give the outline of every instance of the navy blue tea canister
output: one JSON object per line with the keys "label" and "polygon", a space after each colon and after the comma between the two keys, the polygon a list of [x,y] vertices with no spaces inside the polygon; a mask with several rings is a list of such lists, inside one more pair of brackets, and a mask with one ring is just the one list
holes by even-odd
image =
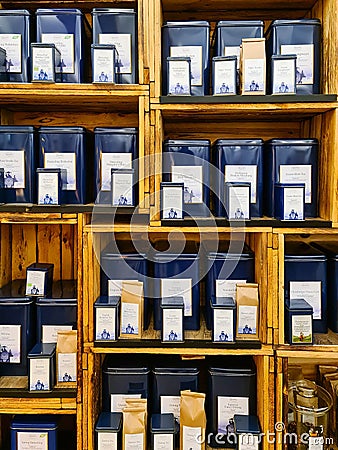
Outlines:
{"label": "navy blue tea canister", "polygon": [[119,334],[119,316],[120,300],[120,296],[115,296],[111,297],[105,296],[100,296],[94,304],[95,326],[95,334],[94,339],[97,341],[117,341]]}
{"label": "navy blue tea canister", "polygon": [[251,193],[251,183],[237,182],[225,182],[225,206],[226,218],[229,220],[249,220],[251,216],[250,215]]}
{"label": "navy blue tea canister", "polygon": [[301,298],[307,301],[313,307],[313,333],[327,333],[327,319],[328,315],[327,304],[327,257],[323,253],[303,242],[292,242],[286,242],[285,248],[284,271],[284,278],[285,300],[290,299],[297,299]]}
{"label": "navy blue tea canister", "polygon": [[297,54],[296,73],[296,88],[297,94],[320,94],[321,66],[321,23],[319,19],[298,19],[296,20],[276,20],[272,22],[267,32],[267,54],[269,59],[274,55],[286,55]]}
{"label": "navy blue tea canister", "polygon": [[212,297],[210,300],[210,305],[212,313],[212,341],[220,343],[235,342],[236,318],[236,303],[233,297]]}
{"label": "navy blue tea canister", "polygon": [[118,56],[115,45],[103,44],[92,44],[91,47],[92,69],[92,82],[95,83],[113,83],[113,84],[117,82],[117,60]]}
{"label": "navy blue tea canister", "polygon": [[236,435],[237,445],[237,450],[245,450],[243,449],[252,450],[257,450],[260,448],[261,436],[261,430],[258,417],[254,415],[234,414],[234,426]]}
{"label": "navy blue tea canister", "polygon": [[38,343],[33,348],[28,355],[29,372],[28,385],[29,391],[39,392],[50,391],[53,389],[55,382],[55,366],[56,344],[44,344]]}
{"label": "navy blue tea canister", "polygon": [[36,14],[36,41],[42,43],[55,44],[56,48],[61,52],[61,56],[62,82],[71,83],[84,83],[84,43],[83,20],[82,12],[77,9],[65,9],[37,9]]}
{"label": "navy blue tea canister", "polygon": [[31,56],[32,80],[33,82],[46,83],[53,83],[62,81],[61,70],[61,55],[60,51],[56,48],[55,44],[33,43],[31,45]]}
{"label": "navy blue tea canister", "polygon": [[11,82],[24,82],[26,83],[30,81],[30,39],[31,35],[30,24],[30,13],[26,10],[0,10],[0,47],[6,51],[6,73],[7,71],[6,81]]}
{"label": "navy blue tea canister", "polygon": [[43,297],[51,295],[53,279],[54,265],[47,263],[40,263],[36,262],[28,266],[26,272],[26,296],[38,296]]}
{"label": "navy blue tea canister", "polygon": [[220,139],[215,142],[213,149],[213,163],[216,169],[213,169],[214,210],[216,217],[225,217],[224,197],[225,182],[243,182],[251,184],[251,192],[250,211],[251,217],[262,217],[263,213],[263,141],[260,139],[252,139],[228,140]]}
{"label": "navy blue tea canister", "polygon": [[36,164],[34,146],[34,128],[26,126],[0,126],[0,168],[4,168],[4,189],[0,190],[0,203],[34,203],[35,197],[35,176]]}
{"label": "navy blue tea canister", "polygon": [[206,21],[181,21],[179,22],[166,22],[162,27],[162,87],[163,95],[168,95],[167,87],[168,85],[168,77],[166,61],[168,57],[189,57],[191,60],[191,94],[197,96],[209,95],[209,71],[210,67],[209,44],[210,24]]}
{"label": "navy blue tea canister", "polygon": [[318,213],[317,208],[318,163],[318,155],[319,145],[317,139],[272,139],[265,144],[264,153],[264,177],[265,181],[264,194],[264,214],[273,218],[274,210],[274,186],[276,183],[295,184],[305,184],[305,204],[304,213],[305,217],[317,217]]}
{"label": "navy blue tea canister", "polygon": [[58,441],[57,437],[58,431],[58,424],[54,417],[56,416],[39,414],[31,415],[26,414],[24,415],[16,415],[11,422],[10,428],[11,432],[11,450],[19,450],[23,448],[32,448],[36,449],[41,448],[49,450],[57,450]]}
{"label": "navy blue tea canister", "polygon": [[212,95],[235,95],[237,92],[237,58],[234,54],[234,56],[218,56],[212,58]]}
{"label": "navy blue tea canister", "polygon": [[120,450],[122,443],[121,444],[122,421],[122,413],[101,412],[95,426],[96,440],[97,450],[103,450],[107,449],[112,450]]}
{"label": "navy blue tea canister", "polygon": [[167,91],[167,95],[191,95],[191,57],[167,57],[167,78],[168,82]]}
{"label": "navy blue tea canister", "polygon": [[94,8],[92,12],[93,22],[93,44],[108,44],[115,45],[118,54],[117,63],[118,74],[117,75],[117,82],[124,84],[136,84],[138,81],[138,73],[137,28],[137,13],[132,9],[104,8]]}
{"label": "navy blue tea canister", "polygon": [[296,94],[296,73],[297,55],[272,55],[270,62],[269,85],[270,93],[279,95],[288,94]]}
{"label": "navy blue tea canister", "polygon": [[52,168],[47,169],[45,168],[36,168],[37,186],[37,204],[42,205],[58,205],[61,203],[62,193],[62,169]]}
{"label": "navy blue tea canister", "polygon": [[162,168],[163,172],[162,177],[164,182],[184,183],[184,212],[191,217],[206,217],[210,216],[209,206],[210,202],[210,140],[165,140],[163,146],[163,151]]}
{"label": "navy blue tea canister", "polygon": [[161,338],[162,342],[168,342],[173,344],[184,341],[184,297],[162,297],[160,302],[160,306],[162,311],[162,321]]}
{"label": "navy blue tea canister", "polygon": [[153,414],[151,417],[150,433],[151,435],[151,450],[175,450],[175,434],[176,428],[175,423],[175,419],[173,414]]}
{"label": "navy blue tea canister", "polygon": [[286,299],[285,304],[285,315],[284,319],[285,331],[285,340],[290,344],[294,344],[298,345],[303,344],[313,344],[313,309],[311,305],[303,299]]}
{"label": "navy blue tea canister", "polygon": [[305,202],[305,184],[298,184],[276,183],[274,189],[274,194],[275,198],[274,205],[274,217],[279,220],[304,220],[305,218],[304,212]]}

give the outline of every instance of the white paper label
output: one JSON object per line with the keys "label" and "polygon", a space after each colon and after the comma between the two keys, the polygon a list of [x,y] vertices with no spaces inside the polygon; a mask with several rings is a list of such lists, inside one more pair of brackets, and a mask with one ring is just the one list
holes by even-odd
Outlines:
{"label": "white paper label", "polygon": [[58,353],[58,382],[75,382],[77,379],[77,357],[76,353]]}
{"label": "white paper label", "polygon": [[121,307],[121,319],[122,329],[121,333],[126,334],[130,334],[128,335],[134,334],[139,335],[139,305],[135,303],[128,303],[122,302]]}
{"label": "white paper label", "polygon": [[107,432],[98,432],[98,450],[118,450],[117,443],[117,433]]}
{"label": "white paper label", "polygon": [[252,306],[240,305],[236,308],[238,308],[238,334],[256,334],[257,330],[257,306]]}
{"label": "white paper label", "polygon": [[294,60],[287,60],[282,59],[278,60],[273,60],[273,94],[290,94],[295,93],[296,89],[295,82],[295,67]]}
{"label": "white paper label", "polygon": [[107,153],[101,152],[101,191],[111,191],[111,169],[132,169],[132,153]]}
{"label": "white paper label", "polygon": [[21,325],[0,325],[0,363],[21,363]]}
{"label": "white paper label", "polygon": [[216,282],[216,297],[230,297],[234,299],[236,302],[236,290],[237,284],[243,284],[247,282],[247,280],[235,280],[229,279],[225,280],[221,279],[217,279]]}
{"label": "white paper label", "polygon": [[297,85],[306,84],[313,84],[314,53],[314,44],[306,44],[302,45],[281,45],[281,55],[290,54],[297,54],[296,71],[296,81]]}
{"label": "white paper label", "polygon": [[113,279],[115,280],[108,280],[108,295],[109,297],[113,297],[115,296],[120,297],[122,293],[122,284],[123,282],[127,282],[140,281],[138,280],[117,280]]}
{"label": "white paper label", "polygon": [[299,188],[284,188],[284,220],[304,220],[304,200],[303,189]]}
{"label": "white paper label", "polygon": [[194,86],[202,86],[202,72],[203,74],[202,60],[203,50],[202,46],[171,46],[170,49],[170,56],[175,57],[189,57],[191,60],[191,84]]}
{"label": "white paper label", "polygon": [[250,191],[249,187],[229,186],[229,194],[228,215],[229,219],[250,219]]}
{"label": "white paper label", "polygon": [[125,440],[125,444],[124,448],[128,449],[137,450],[145,450],[144,445],[144,434],[142,433],[139,433],[135,434],[125,434],[124,438]]}
{"label": "white paper label", "polygon": [[53,50],[54,49],[50,48],[32,47],[33,71],[32,75],[33,81],[54,81],[54,75],[55,71],[54,67]]}
{"label": "white paper label", "polygon": [[154,450],[173,450],[174,448],[174,435],[172,434],[154,434]]}
{"label": "white paper label", "polygon": [[217,396],[218,426],[218,432],[226,435],[228,434],[235,433],[234,424],[233,418],[235,414],[248,415],[249,413],[249,397],[239,397]]}
{"label": "white paper label", "polygon": [[180,396],[160,396],[160,404],[161,414],[163,414],[170,413],[174,415],[175,418],[179,423],[180,419]]}
{"label": "white paper label", "polygon": [[118,55],[117,68],[118,66],[120,74],[128,74],[132,73],[132,52],[131,48],[132,44],[132,38],[131,34],[121,34],[99,34],[99,44],[106,44],[115,45]]}
{"label": "white paper label", "polygon": [[112,179],[113,206],[133,206],[133,173],[119,173],[117,172],[113,174]]}
{"label": "white paper label", "polygon": [[265,92],[265,59],[244,59],[244,90],[246,93],[255,92]]}
{"label": "white paper label", "polygon": [[225,46],[224,49],[224,56],[236,56],[237,58],[237,64],[239,67],[240,55],[240,46]]}
{"label": "white paper label", "polygon": [[61,55],[61,62],[62,72],[70,74],[75,72],[74,48],[74,34],[52,33],[43,33],[41,36],[41,43],[51,43],[55,44],[55,47],[60,51]]}
{"label": "white paper label", "polygon": [[76,153],[48,153],[50,152],[44,154],[44,168],[56,168],[65,169],[61,172],[62,184],[62,190],[76,190]]}
{"label": "white paper label", "polygon": [[183,204],[182,187],[164,187],[162,196],[163,202],[162,208],[163,214],[164,219],[183,219]]}
{"label": "white paper label", "polygon": [[280,165],[280,182],[288,184],[305,184],[305,203],[311,203],[312,191],[311,193],[312,171],[312,165]]}
{"label": "white paper label", "polygon": [[26,281],[26,295],[35,295],[44,296],[45,294],[45,282],[47,274],[48,273],[44,271],[34,270],[27,270]]}
{"label": "white paper label", "polygon": [[233,310],[222,309],[216,308],[218,309],[214,309],[214,342],[234,342],[234,320],[233,316],[234,312]]}
{"label": "white paper label", "polygon": [[17,450],[48,450],[48,433],[44,432],[16,432],[17,444]]}
{"label": "white paper label", "polygon": [[313,437],[315,436],[309,436],[308,443],[308,450],[323,450],[324,446],[324,441],[325,441],[323,436],[319,436]]}
{"label": "white paper label", "polygon": [[321,320],[322,316],[321,303],[321,281],[290,281],[290,299],[297,299],[302,298],[308,302],[312,306],[313,310],[313,319]]}
{"label": "white paper label", "polygon": [[126,406],[126,400],[129,399],[139,399],[141,398],[141,394],[111,394],[111,412],[122,412],[123,410]]}
{"label": "white paper label", "polygon": [[179,296],[184,298],[184,316],[192,316],[192,279],[181,279],[173,278],[169,279],[163,278],[161,281],[161,297],[175,297]]}
{"label": "white paper label", "polygon": [[22,38],[21,34],[4,34],[0,33],[0,47],[6,50],[6,70],[11,73],[22,73],[22,49],[21,51],[22,43]]}
{"label": "white paper label", "polygon": [[0,150],[0,168],[4,168],[4,188],[25,189],[25,154],[24,150],[21,151]]}
{"label": "white paper label", "polygon": [[238,435],[238,450],[258,450],[259,446],[259,436],[248,433],[249,434],[242,434]]}
{"label": "white paper label", "polygon": [[40,205],[59,205],[59,194],[58,173],[38,173],[38,201]]}
{"label": "white paper label", "polygon": [[93,81],[96,82],[111,83],[115,81],[115,70],[114,51],[109,49],[94,49],[93,52],[94,63],[93,76]]}
{"label": "white paper label", "polygon": [[218,61],[214,63],[214,85],[213,87],[214,91],[214,95],[236,94],[236,73],[234,61]]}
{"label": "white paper label", "polygon": [[177,166],[173,165],[171,169],[172,173],[172,182],[184,183],[184,204],[197,203],[203,203],[203,166]]}
{"label": "white paper label", "polygon": [[50,368],[50,360],[46,358],[30,358],[30,372],[29,376],[30,384],[29,389],[32,391],[37,391],[50,390],[49,380]]}
{"label": "white paper label", "polygon": [[224,171],[225,173],[225,182],[246,182],[251,184],[251,203],[256,203],[257,199],[257,165],[225,165]]}
{"label": "white paper label", "polygon": [[42,325],[42,343],[57,343],[57,335],[58,331],[68,331],[72,330],[72,326],[62,325]]}
{"label": "white paper label", "polygon": [[169,94],[176,95],[190,95],[190,78],[189,61],[169,61]]}
{"label": "white paper label", "polygon": [[312,316],[308,314],[309,315],[292,315],[292,319],[291,323],[292,327],[292,343],[307,343],[305,342],[312,343]]}
{"label": "white paper label", "polygon": [[183,324],[182,310],[178,309],[169,308],[165,308],[163,311],[163,341],[183,341],[183,337],[182,322]]}
{"label": "white paper label", "polygon": [[193,427],[183,426],[183,446],[182,450],[202,450],[202,445],[201,441],[202,435],[202,428],[200,427]]}
{"label": "white paper label", "polygon": [[117,338],[115,330],[116,328],[116,308],[104,307],[106,308],[96,308],[96,328],[95,326],[96,334],[96,340],[116,340]]}

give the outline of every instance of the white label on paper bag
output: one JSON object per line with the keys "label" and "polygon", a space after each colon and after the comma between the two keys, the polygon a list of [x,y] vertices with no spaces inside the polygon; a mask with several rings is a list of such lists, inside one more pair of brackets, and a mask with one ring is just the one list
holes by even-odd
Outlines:
{"label": "white label on paper bag", "polygon": [[122,412],[123,410],[126,406],[126,400],[129,399],[139,399],[141,398],[141,394],[111,394],[111,412]]}
{"label": "white label on paper bag", "polygon": [[61,172],[62,184],[62,190],[76,190],[76,153],[51,153],[49,152],[44,154],[44,168],[56,168],[65,169]]}
{"label": "white label on paper bag", "polygon": [[68,331],[72,330],[72,326],[64,325],[42,325],[42,343],[57,343],[57,335],[58,331]]}
{"label": "white label on paper bag", "polygon": [[312,171],[312,165],[280,165],[280,183],[293,184],[305,184],[305,203],[311,203],[312,191],[311,193]]}
{"label": "white label on paper bag", "polygon": [[294,60],[290,59],[289,60],[282,59],[278,60],[273,60],[273,94],[290,94],[295,93],[296,89],[295,82],[295,67]]}
{"label": "white label on paper bag", "polygon": [[257,165],[225,165],[224,171],[225,173],[225,182],[246,182],[251,184],[251,203],[256,203],[257,199]]}
{"label": "white label on paper bag", "polygon": [[173,165],[171,169],[172,173],[172,182],[184,183],[184,204],[199,203],[203,202],[203,166],[179,166]]}
{"label": "white label on paper bag", "polygon": [[202,46],[170,46],[170,57],[189,57],[191,60],[191,85],[196,86],[202,86],[202,79],[203,69],[202,60],[203,50]]}
{"label": "white label on paper bag", "polygon": [[50,360],[47,358],[31,358],[29,363],[30,367],[30,371],[29,378],[30,382],[29,391],[37,391],[50,390],[49,380],[50,368]]}
{"label": "white label on paper bag", "polygon": [[42,33],[41,38],[41,42],[50,44],[51,43],[55,44],[55,47],[60,51],[61,55],[61,64],[62,72],[67,74],[71,74],[75,72],[74,45],[74,34],[52,33]]}
{"label": "white label on paper bag", "polygon": [[174,435],[172,434],[154,434],[154,450],[173,450],[174,448]]}
{"label": "white label on paper bag", "polygon": [[183,336],[182,323],[183,323],[182,310],[181,309],[167,308],[163,308],[163,340],[171,342],[172,341],[183,341]]}
{"label": "white label on paper bag", "polygon": [[16,432],[17,442],[17,450],[48,450],[48,433],[44,432]]}
{"label": "white label on paper bag", "polygon": [[59,203],[59,173],[38,173],[38,203],[41,205],[58,205]]}
{"label": "white label on paper bag", "polygon": [[58,382],[75,382],[77,379],[77,353],[58,353],[57,357],[58,359]]}
{"label": "white label on paper bag", "polygon": [[123,447],[127,449],[138,450],[145,450],[144,445],[144,434],[142,433],[139,433],[135,434],[125,434],[124,436],[125,442],[125,446]]}
{"label": "white label on paper bag", "polygon": [[45,294],[45,282],[47,274],[48,273],[44,271],[34,270],[27,270],[26,283],[26,295],[35,295],[44,296]]}
{"label": "white label on paper bag", "polygon": [[214,324],[213,322],[214,330],[214,342],[234,342],[234,316],[233,318],[234,311],[229,309],[225,309],[215,308],[214,311]]}
{"label": "white label on paper bag", "polygon": [[312,306],[313,310],[313,319],[322,320],[321,297],[321,281],[290,281],[290,299],[297,299],[302,298],[308,302]]}
{"label": "white label on paper bag", "polygon": [[182,187],[164,187],[162,195],[163,203],[162,207],[163,215],[164,219],[183,219],[183,204]]}
{"label": "white label on paper bag", "polygon": [[4,188],[25,189],[25,154],[24,150],[17,151],[5,150],[0,150],[0,168],[4,168]]}
{"label": "white label on paper bag", "polygon": [[[183,446],[182,450],[202,450],[202,428],[200,427],[193,427],[183,426]],[[203,443],[203,447],[204,449],[204,445]]]}
{"label": "white label on paper bag", "polygon": [[132,169],[132,153],[107,153],[101,152],[101,191],[111,191],[111,169]]}
{"label": "white label on paper bag", "polygon": [[160,396],[160,404],[161,414],[170,413],[172,413],[177,421],[179,422],[180,420],[180,396]]}
{"label": "white label on paper bag", "polygon": [[133,206],[133,173],[119,173],[117,172],[113,174],[112,179],[113,206]]}
{"label": "white label on paper bag", "polygon": [[253,92],[265,92],[265,59],[244,59],[244,92],[248,93]]}
{"label": "white label on paper bag", "polygon": [[217,402],[218,432],[226,435],[228,434],[235,433],[233,417],[237,414],[244,415],[249,415],[249,397],[239,397],[217,396]]}
{"label": "white label on paper bag", "polygon": [[115,280],[108,280],[108,295],[109,297],[113,297],[115,296],[120,297],[122,293],[122,284],[123,282],[127,282],[140,281],[138,280],[117,280],[113,279]]}
{"label": "white label on paper bag", "polygon": [[169,94],[178,95],[190,95],[190,80],[189,61],[169,61]]}
{"label": "white label on paper bag", "polygon": [[95,329],[96,333],[96,340],[116,340],[117,336],[115,335],[116,325],[116,308],[111,308],[107,307],[101,308],[97,307],[96,310],[96,325]]}
{"label": "white label on paper bag", "polygon": [[175,297],[179,296],[184,298],[184,316],[192,316],[192,278],[186,279],[181,279],[173,278],[169,279],[165,278],[161,278],[161,297]]}
{"label": "white label on paper bag", "polygon": [[292,54],[297,54],[296,69],[296,81],[297,85],[306,84],[313,84],[314,58],[314,44],[306,44],[302,45],[281,45],[281,55]]}
{"label": "white label on paper bag", "polygon": [[98,450],[118,450],[117,443],[117,433],[113,432],[98,432]]}
{"label": "white label on paper bag", "polygon": [[21,363],[21,325],[0,325],[0,363]]}
{"label": "white label on paper bag", "polygon": [[304,220],[304,203],[303,188],[284,188],[284,220]]}
{"label": "white label on paper bag", "polygon": [[249,187],[230,186],[228,187],[229,191],[228,214],[229,219],[250,219],[250,191]]}
{"label": "white label on paper bag", "polygon": [[307,343],[305,342],[312,343],[312,316],[308,314],[306,315],[292,315],[292,320],[291,324],[292,328],[291,333],[292,331],[292,343]]}
{"label": "white label on paper bag", "polygon": [[54,71],[55,73],[53,54],[53,49],[49,47],[50,48],[38,47],[32,47],[32,57],[33,63],[32,61],[33,70],[32,77],[33,81],[54,81]]}
{"label": "white label on paper bag", "polygon": [[124,74],[132,74],[132,38],[131,34],[125,34],[121,33],[117,34],[112,34],[99,34],[99,44],[106,44],[115,45],[116,49],[118,53],[118,58],[117,65],[119,69],[119,73]]}
{"label": "white label on paper bag", "polygon": [[236,73],[234,61],[216,61],[214,64],[214,87],[213,87],[215,95],[234,94],[236,93]]}
{"label": "white label on paper bag", "polygon": [[248,433],[244,434],[239,434],[238,437],[238,450],[258,450],[259,446],[259,437],[258,435],[254,435],[251,433]]}
{"label": "white label on paper bag", "polygon": [[238,308],[238,334],[257,334],[257,306],[252,306],[240,305],[236,308]]}
{"label": "white label on paper bag", "polygon": [[126,334],[133,335],[131,334],[139,335],[139,304],[133,303],[128,303],[122,302],[121,307],[121,319],[122,329],[121,333]]}
{"label": "white label on paper bag", "polygon": [[94,65],[93,74],[93,81],[96,82],[110,83],[114,82],[115,78],[115,74],[114,69],[115,71],[114,51],[110,49],[97,49],[97,48],[93,50]]}
{"label": "white label on paper bag", "polygon": [[11,73],[22,73],[22,38],[21,34],[4,34],[0,33],[0,47],[6,50],[6,70]]}
{"label": "white label on paper bag", "polygon": [[216,281],[216,297],[230,297],[234,299],[236,302],[236,290],[237,284],[244,284],[248,281],[244,280],[234,280],[230,279],[226,280],[218,279]]}

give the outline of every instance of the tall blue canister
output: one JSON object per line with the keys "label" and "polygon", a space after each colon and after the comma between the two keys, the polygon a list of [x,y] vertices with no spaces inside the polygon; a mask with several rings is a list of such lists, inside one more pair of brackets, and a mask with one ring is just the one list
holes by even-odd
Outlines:
{"label": "tall blue canister", "polygon": [[80,127],[42,127],[38,130],[39,148],[39,159],[40,167],[65,169],[62,174],[62,203],[67,204],[85,204],[91,199],[90,190],[90,171],[92,159],[90,152],[86,152],[86,133],[84,128]]}
{"label": "tall blue canister", "polygon": [[0,202],[7,203],[33,203],[35,191],[35,176],[36,162],[34,146],[34,131],[33,127],[25,126],[0,126],[0,168],[4,168],[4,189],[0,189]]}
{"label": "tall blue canister", "polygon": [[168,57],[177,57],[182,56],[191,58],[191,94],[197,96],[209,95],[209,77],[210,67],[209,44],[210,24],[206,21],[182,21],[180,22],[166,22],[162,27],[162,89],[163,95],[167,95],[167,79],[168,75],[166,62]]}
{"label": "tall blue canister", "polygon": [[27,355],[35,343],[35,319],[34,302],[32,298],[25,297],[24,284],[21,280],[16,280],[0,289],[0,375],[20,376],[27,375],[28,371]]}
{"label": "tall blue canister", "polygon": [[320,251],[303,242],[290,241],[285,243],[284,277],[285,300],[302,298],[308,302],[313,308],[313,329],[314,333],[327,333],[327,257]]}
{"label": "tall blue canister", "polygon": [[224,182],[251,182],[251,200],[250,207],[251,217],[262,217],[263,213],[263,140],[259,139],[241,139],[237,140],[231,139],[220,139],[215,141],[213,148],[213,163],[215,167],[212,171],[214,202],[214,212],[217,217],[225,217],[224,198]]}
{"label": "tall blue canister", "polygon": [[266,143],[264,151],[264,177],[265,181],[264,196],[264,205],[265,215],[273,218],[274,212],[274,187],[275,183],[305,183],[305,217],[317,217],[317,196],[318,174],[318,153],[319,145],[317,139],[272,139]]}
{"label": "tall blue canister", "polygon": [[37,9],[36,14],[36,42],[49,43],[53,43],[61,53],[62,82],[73,83],[80,83],[84,82],[84,44],[83,19],[82,12],[78,9]]}
{"label": "tall blue canister", "polygon": [[[95,181],[95,193],[96,203],[103,204],[111,204],[111,168],[117,168],[133,169],[137,172],[136,161],[138,157],[138,132],[136,128],[116,128],[111,127],[103,128],[99,127],[94,129],[95,143],[95,157],[94,161]],[[134,181],[134,194],[135,204],[138,204],[137,197],[137,186],[135,178]]]}
{"label": "tall blue canister", "polygon": [[210,298],[215,297],[231,297],[236,301],[236,283],[253,283],[255,280],[255,260],[254,254],[250,248],[244,243],[240,241],[219,241],[218,248],[215,248],[215,243],[206,240],[202,242],[204,274],[206,272],[205,283],[205,315],[207,328],[211,330],[212,324],[212,311],[210,303]]}
{"label": "tall blue canister", "polygon": [[163,172],[162,177],[165,182],[184,182],[184,210],[186,214],[195,217],[206,217],[210,216],[209,203],[210,205],[210,140],[165,140],[163,146],[163,163],[162,168]]}
{"label": "tall blue canister", "polygon": [[58,446],[57,432],[58,426],[55,416],[49,415],[34,414],[30,415],[16,415],[11,422],[11,450],[20,450],[23,448],[29,448],[36,449],[41,448],[48,450],[57,450]]}
{"label": "tall blue canister", "polygon": [[153,259],[153,269],[154,277],[153,284],[154,314],[154,328],[157,330],[162,328],[162,318],[160,304],[161,297],[180,296],[184,298],[184,330],[198,330],[200,326],[200,276],[199,270],[200,264],[197,242],[187,241],[185,245],[180,241],[170,241],[170,247],[168,241],[164,240],[160,240],[154,243],[155,252]]}
{"label": "tall blue canister", "polygon": [[127,84],[135,84],[138,82],[137,69],[138,65],[137,36],[137,13],[132,9],[104,8],[94,8],[92,12],[93,22],[93,44],[114,44],[118,53],[118,68],[119,72],[117,76],[118,83]]}
{"label": "tall blue canister", "polygon": [[12,82],[29,82],[31,78],[30,67],[30,37],[31,33],[30,28],[30,13],[26,10],[0,10],[0,47],[6,50],[6,61],[7,81]]}

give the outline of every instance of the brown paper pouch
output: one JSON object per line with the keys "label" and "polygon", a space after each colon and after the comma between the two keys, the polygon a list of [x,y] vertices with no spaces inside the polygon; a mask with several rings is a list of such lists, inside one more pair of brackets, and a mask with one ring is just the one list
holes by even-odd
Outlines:
{"label": "brown paper pouch", "polygon": [[121,302],[120,333],[120,338],[125,338],[130,339],[141,338],[142,332],[144,310],[143,289],[143,283],[136,281],[122,282]]}
{"label": "brown paper pouch", "polygon": [[77,330],[70,330],[68,331],[58,331],[57,336],[56,356],[57,374],[57,385],[60,385],[70,387],[76,387],[77,373]]}
{"label": "brown paper pouch", "polygon": [[136,408],[141,408],[145,411],[146,417],[145,424],[146,422],[146,429],[147,427],[148,416],[147,413],[147,399],[131,398],[127,398],[125,402],[128,409],[129,407]]}
{"label": "brown paper pouch", "polygon": [[127,407],[123,409],[123,450],[147,450],[146,437],[146,413],[143,407]]}
{"label": "brown paper pouch", "polygon": [[259,339],[259,305],[258,284],[254,283],[249,283],[245,284],[237,284],[236,293],[237,314],[236,335],[236,339],[241,340],[255,340]]}
{"label": "brown paper pouch", "polygon": [[180,450],[189,450],[192,448],[201,450],[205,449],[205,431],[206,425],[205,402],[205,394],[187,391],[181,391],[180,408]]}
{"label": "brown paper pouch", "polygon": [[265,44],[265,38],[248,38],[242,40],[240,66],[240,80],[241,94],[250,95],[264,95],[266,91],[266,67]]}

